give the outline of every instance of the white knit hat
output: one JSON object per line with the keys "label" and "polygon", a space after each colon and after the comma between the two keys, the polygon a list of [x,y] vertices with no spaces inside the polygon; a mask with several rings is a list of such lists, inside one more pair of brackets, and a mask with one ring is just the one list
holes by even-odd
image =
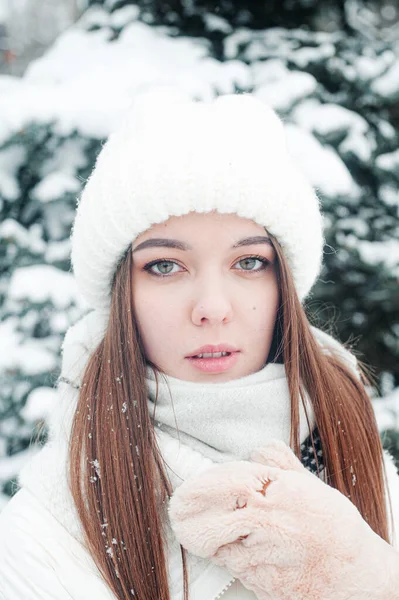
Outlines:
{"label": "white knit hat", "polygon": [[152,225],[192,211],[230,213],[253,220],[277,238],[290,265],[299,297],[302,301],[309,292],[321,268],[323,241],[322,220],[317,196],[288,154],[282,123],[272,109],[250,95],[224,95],[211,102],[197,102],[170,94],[154,94],[143,98],[141,102],[136,103],[123,126],[110,136],[99,155],[94,169],[83,191],[78,207],[72,234],[72,263],[78,286],[90,307],[108,310],[110,303],[111,285],[118,262],[134,239]]}

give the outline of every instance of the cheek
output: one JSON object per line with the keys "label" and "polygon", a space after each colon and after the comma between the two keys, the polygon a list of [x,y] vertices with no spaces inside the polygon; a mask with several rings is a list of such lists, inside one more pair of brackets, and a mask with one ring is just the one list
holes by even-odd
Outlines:
{"label": "cheek", "polygon": [[177,320],[177,316],[183,313],[176,304],[176,299],[170,298],[162,298],[152,292],[147,294],[144,289],[139,292],[134,295],[134,308],[139,330],[143,341],[146,353],[148,358],[154,358],[169,351],[169,347],[173,347],[175,338],[179,330],[179,325]]}
{"label": "cheek", "polygon": [[267,287],[261,286],[257,290],[253,290],[250,299],[247,300],[247,311],[248,317],[251,321],[254,327],[261,331],[269,330],[274,325],[277,313],[279,302],[279,293],[276,282],[271,282]]}

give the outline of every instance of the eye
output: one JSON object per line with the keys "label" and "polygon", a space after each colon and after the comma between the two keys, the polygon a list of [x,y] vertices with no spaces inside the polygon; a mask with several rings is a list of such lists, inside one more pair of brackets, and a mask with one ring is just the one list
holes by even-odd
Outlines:
{"label": "eye", "polygon": [[174,267],[181,267],[175,262],[170,260],[163,259],[159,260],[153,261],[144,266],[143,269],[148,272],[152,275],[161,277],[165,277],[171,274],[179,272],[179,269],[175,270],[174,271]]}
{"label": "eye", "polygon": [[261,256],[248,256],[250,257],[245,257],[237,261],[236,265],[240,265],[241,268],[237,269],[250,272],[256,272],[261,271],[266,269],[270,261],[265,258]]}

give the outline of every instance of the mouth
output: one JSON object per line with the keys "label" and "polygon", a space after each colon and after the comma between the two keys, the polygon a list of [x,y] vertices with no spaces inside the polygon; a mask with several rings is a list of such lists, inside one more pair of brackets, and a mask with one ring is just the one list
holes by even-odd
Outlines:
{"label": "mouth", "polygon": [[225,352],[217,352],[211,353],[213,352],[207,353],[200,353],[196,355],[194,355],[188,358],[218,358],[226,356],[228,356],[232,353],[231,352],[227,352],[223,351]]}
{"label": "mouth", "polygon": [[207,346],[200,348],[186,358],[195,368],[203,372],[212,373],[222,373],[227,371],[235,365],[239,357],[240,351],[232,347],[223,344],[218,346]]}

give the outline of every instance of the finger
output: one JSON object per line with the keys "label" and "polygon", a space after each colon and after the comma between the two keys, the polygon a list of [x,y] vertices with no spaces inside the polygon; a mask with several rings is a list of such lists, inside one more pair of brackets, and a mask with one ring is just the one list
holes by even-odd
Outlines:
{"label": "finger", "polygon": [[259,600],[276,599],[276,596],[271,592],[275,586],[275,567],[272,560],[257,550],[257,549],[245,547],[239,541],[225,546],[219,549],[211,559],[218,566],[225,568],[244,585],[247,589],[252,591]]}
{"label": "finger", "polygon": [[233,575],[237,576],[241,571],[247,567],[248,557],[248,550],[238,540],[231,543],[226,544],[220,547],[211,558],[214,563],[220,566],[229,568],[230,572],[234,571]]}
{"label": "finger", "polygon": [[255,567],[267,563],[274,564],[273,554],[275,553],[274,533],[270,534],[270,528],[266,527],[253,531],[247,535],[243,536],[232,542],[219,547],[211,559],[222,562],[230,567],[234,565],[238,570],[240,562],[243,568],[250,567]]}
{"label": "finger", "polygon": [[274,440],[262,447],[255,449],[251,454],[250,458],[254,461],[265,465],[279,468],[283,470],[292,470],[300,472],[306,472],[305,468],[292,451],[285,443],[279,440]]}

